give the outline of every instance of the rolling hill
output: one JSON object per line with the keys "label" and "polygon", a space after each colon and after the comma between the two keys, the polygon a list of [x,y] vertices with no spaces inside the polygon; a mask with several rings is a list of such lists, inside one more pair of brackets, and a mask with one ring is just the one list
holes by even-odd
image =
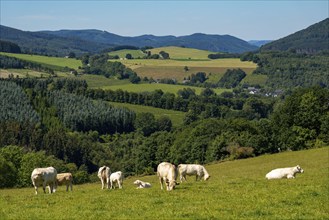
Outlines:
{"label": "rolling hill", "polygon": [[111,46],[109,44],[105,45],[97,42],[93,42],[87,41],[77,38],[68,38],[62,37],[40,32],[34,32],[24,31],[0,25],[0,39],[2,40],[9,41],[15,43],[21,47],[23,53],[29,53],[46,55],[59,56],[65,56],[72,52],[76,53],[78,55],[84,53],[95,53],[100,51],[105,48]]}
{"label": "rolling hill", "polygon": [[129,37],[121,36],[104,31],[96,30],[60,30],[58,31],[43,31],[40,33],[45,33],[62,37],[71,38],[76,38],[88,41],[101,43],[105,44],[126,45],[130,45],[139,47],[150,46],[154,47],[173,46],[181,46],[185,47],[211,51],[218,52],[241,53],[243,52],[257,50],[258,47],[251,45],[247,42],[238,38],[228,35],[211,35],[207,34],[197,33],[191,35],[175,37],[176,36],[164,36],[144,35],[133,37]]}
{"label": "rolling hill", "polygon": [[299,53],[303,53],[314,54],[323,51],[329,51],[329,17],[327,19],[312,25],[307,28],[285,37],[267,44],[261,47],[261,51],[284,51],[293,50]]}

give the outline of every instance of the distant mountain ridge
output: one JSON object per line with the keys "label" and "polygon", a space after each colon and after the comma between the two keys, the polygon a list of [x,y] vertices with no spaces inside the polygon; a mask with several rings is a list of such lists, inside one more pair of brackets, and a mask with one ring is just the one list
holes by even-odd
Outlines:
{"label": "distant mountain ridge", "polygon": [[284,51],[293,50],[299,53],[303,53],[314,54],[323,51],[329,51],[329,18],[321,21],[295,33],[280,39],[267,44],[261,47],[260,51]]}
{"label": "distant mountain ridge", "polygon": [[273,41],[274,40],[251,40],[249,41],[248,42],[248,43],[255,46],[260,47]]}
{"label": "distant mountain ridge", "polygon": [[240,53],[257,50],[259,48],[243,40],[229,35],[212,35],[197,33],[190,35],[177,37],[175,36],[164,36],[144,35],[133,37],[126,37],[103,31],[93,29],[81,30],[38,31],[34,32],[20,30],[0,25],[0,39],[18,44],[22,49],[24,51],[48,55],[66,55],[70,52],[74,52],[79,55],[86,52],[93,53],[99,52],[110,47],[121,45],[129,45],[139,47],[149,46],[153,47],[172,46],[178,46],[212,51],[215,52]]}
{"label": "distant mountain ridge", "polygon": [[77,38],[88,41],[106,44],[125,45],[129,45],[139,47],[150,46],[154,47],[171,46],[183,46],[185,47],[211,51],[216,52],[241,53],[248,51],[258,50],[258,47],[252,45],[245,41],[235,37],[228,35],[211,35],[207,34],[197,33],[191,35],[175,37],[170,35],[166,36],[143,35],[134,37],[127,37],[114,34],[106,31],[94,30],[60,30],[58,31],[43,31],[40,33],[45,33],[63,37],[72,38]]}

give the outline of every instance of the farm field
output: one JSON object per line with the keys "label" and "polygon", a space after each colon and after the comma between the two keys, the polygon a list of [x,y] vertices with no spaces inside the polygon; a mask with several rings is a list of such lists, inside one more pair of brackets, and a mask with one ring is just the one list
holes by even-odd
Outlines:
{"label": "farm field", "polygon": [[80,60],[75,59],[71,58],[55,57],[50,57],[37,55],[21,54],[17,54],[0,52],[0,55],[4,55],[18,58],[19,59],[30,61],[42,64],[45,64],[53,66],[66,67],[77,69],[78,69],[79,66],[82,66],[82,64]]}
{"label": "farm field", "polygon": [[28,69],[0,69],[0,78],[8,78],[11,74],[15,77],[23,78],[28,77],[46,77],[50,76],[50,74],[42,72],[40,72]]}
{"label": "farm field", "polygon": [[[100,181],[95,183],[73,186],[73,192],[65,192],[65,186],[60,187],[55,194],[44,194],[39,191],[39,195],[34,195],[33,187],[17,189],[0,189],[0,219],[108,219],[112,218],[119,219],[328,219],[329,215],[328,203],[329,197],[328,183],[329,179],[328,173],[329,147],[294,152],[285,152],[277,154],[260,156],[255,158],[224,162],[205,166],[212,177],[206,182],[202,181],[195,182],[194,177],[187,177],[188,181],[178,185],[174,191],[169,192],[160,190],[160,186],[156,176],[131,177],[124,180],[123,189],[107,190],[101,190]],[[266,173],[275,168],[298,165],[304,169],[304,174],[297,174],[296,179],[268,180],[264,178]],[[136,189],[132,182],[137,179],[152,183],[152,188],[146,189]]]}
{"label": "farm field", "polygon": [[[200,94],[203,89],[204,91],[204,88],[200,87],[196,87],[190,86],[166,84],[157,83],[153,83],[149,84],[150,83],[146,83],[142,84],[127,84],[108,86],[103,86],[102,88],[106,90],[107,89],[115,90],[122,89],[123,91],[136,92],[151,92],[157,89],[159,89],[163,91],[163,92],[167,92],[177,94],[178,91],[183,89],[184,88],[189,88],[194,89],[196,94]],[[214,89],[214,93],[220,94],[225,91],[233,91],[230,89],[218,89]]]}
{"label": "farm field", "polygon": [[148,112],[154,114],[155,118],[159,118],[161,116],[167,116],[171,119],[173,126],[178,126],[182,124],[183,122],[183,118],[185,117],[185,113],[183,112],[171,110],[164,109],[151,107],[149,106],[136,105],[132,104],[124,103],[110,102],[110,104],[116,107],[124,107],[129,109],[137,113]]}

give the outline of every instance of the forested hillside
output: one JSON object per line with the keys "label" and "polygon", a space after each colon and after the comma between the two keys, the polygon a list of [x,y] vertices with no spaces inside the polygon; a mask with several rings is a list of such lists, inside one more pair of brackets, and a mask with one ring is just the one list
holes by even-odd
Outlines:
{"label": "forested hillside", "polygon": [[105,48],[110,46],[99,43],[86,41],[76,38],[66,38],[52,35],[44,33],[36,32],[23,31],[9,27],[4,26],[0,24],[0,39],[2,40],[11,42],[17,44],[21,49],[23,53],[34,54],[46,55],[57,56],[68,56],[70,52],[74,52],[75,54],[80,55],[84,53],[94,53],[99,52]]}
{"label": "forested hillside", "polygon": [[283,38],[264,45],[260,50],[263,51],[294,51],[297,53],[315,54],[321,52],[329,52],[329,18],[326,19],[307,28],[302,30]]}
{"label": "forested hillside", "polygon": [[[198,96],[191,91],[181,91],[178,98],[173,95],[157,91],[149,95],[89,89],[85,81],[73,79],[44,79],[13,79],[1,80],[1,102],[0,133],[0,164],[20,177],[14,181],[1,183],[3,187],[30,185],[30,169],[34,166],[54,165],[60,172],[68,171],[73,172],[77,183],[90,182],[90,174],[96,171],[99,166],[110,165],[112,170],[122,170],[126,175],[153,174],[158,163],[165,160],[175,163],[207,163],[219,160],[245,158],[278,151],[307,149],[329,144],[329,123],[328,110],[329,91],[325,88],[317,87],[294,90],[291,95],[278,99],[242,94],[224,94],[219,96],[207,89]],[[105,101],[114,99],[121,102],[142,102],[164,108],[172,106],[186,106],[180,110],[187,111],[184,120],[184,124],[178,127],[173,127],[169,118],[165,116],[157,119],[151,113],[142,113],[136,114],[126,109],[110,107]],[[10,100],[19,100],[22,106],[18,108],[13,107]]]}

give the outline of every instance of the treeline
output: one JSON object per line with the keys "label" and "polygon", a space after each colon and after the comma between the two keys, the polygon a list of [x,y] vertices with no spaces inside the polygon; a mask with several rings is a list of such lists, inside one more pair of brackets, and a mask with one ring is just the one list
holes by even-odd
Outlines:
{"label": "treeline", "polygon": [[319,86],[329,88],[329,56],[326,54],[309,55],[305,54],[298,54],[291,52],[263,52],[255,54],[251,53],[244,54],[241,58],[242,61],[248,60],[257,63],[258,67],[252,74],[258,74],[267,75],[269,79],[268,79],[265,86],[272,88],[281,88],[304,87]]}
{"label": "treeline", "polygon": [[105,54],[95,55],[86,55],[82,56],[81,61],[82,59],[83,69],[84,73],[90,74],[103,75],[108,78],[108,77],[112,76],[116,76],[120,79],[128,79],[133,83],[137,83],[141,80],[140,77],[138,77],[136,73],[129,68],[128,68],[120,62],[112,62],[108,61],[110,58],[108,54],[104,53]]}
{"label": "treeline", "polygon": [[17,44],[7,41],[0,40],[0,52],[17,53],[21,53],[21,49],[20,48]]}
{"label": "treeline", "polygon": [[135,113],[125,108],[116,108],[102,101],[94,102],[91,100],[82,96],[66,93],[59,91],[55,91],[47,93],[47,99],[50,105],[54,105],[56,109],[58,109],[57,113],[59,118],[68,129],[75,131],[80,131],[85,132],[93,130],[98,132],[101,134],[110,133],[114,133],[129,132],[133,130],[133,122],[135,118]]}

